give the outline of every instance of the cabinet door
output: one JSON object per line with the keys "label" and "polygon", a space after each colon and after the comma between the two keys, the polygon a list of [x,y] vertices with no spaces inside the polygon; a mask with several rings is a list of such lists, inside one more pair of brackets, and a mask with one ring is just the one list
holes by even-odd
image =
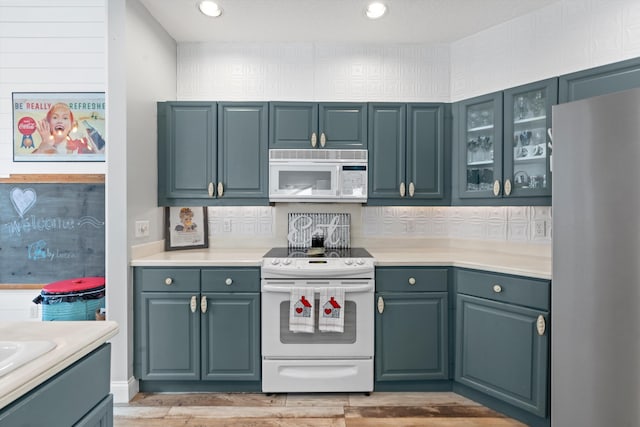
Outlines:
{"label": "cabinet door", "polygon": [[311,144],[312,138],[315,137],[317,145],[319,141],[318,128],[318,105],[314,103],[284,102],[270,102],[269,107],[270,115],[269,148],[284,149],[308,149],[313,148]]}
{"label": "cabinet door", "polygon": [[504,91],[504,149],[503,156],[504,172],[503,191],[504,197],[528,197],[551,196],[550,150],[548,144],[548,131],[551,127],[551,107],[557,103],[557,79],[553,78],[545,81],[534,83]]}
{"label": "cabinet door", "polygon": [[458,170],[458,197],[463,198],[493,198],[502,196],[502,93],[498,92],[459,102],[457,106],[459,112],[456,116],[457,136]]}
{"label": "cabinet door", "polygon": [[216,104],[207,102],[167,102],[158,104],[158,205],[164,205],[181,204],[181,199],[196,198],[210,198],[209,191],[210,183],[215,183],[216,177]]}
{"label": "cabinet door", "polygon": [[563,103],[630,89],[640,87],[640,58],[634,58],[632,59],[577,72],[559,77],[559,102]]}
{"label": "cabinet door", "polygon": [[376,381],[399,381],[448,379],[448,357],[447,292],[420,293],[416,292],[406,292],[404,293],[377,293],[376,298],[379,308],[381,297],[384,305],[383,313],[376,309],[376,340],[375,365]]}
{"label": "cabinet door", "polygon": [[369,181],[369,199],[383,198],[392,199],[399,199],[401,185],[405,184],[406,174],[405,170],[406,148],[405,140],[406,132],[406,104],[376,103],[369,105]]}
{"label": "cabinet door", "polygon": [[202,293],[206,299],[207,308],[203,318],[202,365],[202,380],[208,380],[258,381],[261,377],[260,371],[259,302],[259,293]]}
{"label": "cabinet door", "polygon": [[319,120],[319,127],[318,144],[319,148],[338,149],[367,149],[367,111],[366,104],[362,103],[321,103],[318,108]]}
{"label": "cabinet door", "polygon": [[407,160],[406,164],[407,174],[407,185],[406,194],[408,198],[421,199],[440,199],[444,197],[445,156],[444,135],[444,104],[409,104],[407,108],[408,112],[407,119]]}
{"label": "cabinet door", "polygon": [[455,380],[475,389],[542,417],[546,416],[548,383],[547,384],[549,335],[546,331],[540,336],[536,326],[539,316],[547,320],[547,313],[518,306],[465,295],[457,295],[456,359]]}
{"label": "cabinet door", "polygon": [[218,104],[218,178],[217,198],[221,200],[227,199],[250,198],[268,198],[268,103],[238,103],[226,102]]}
{"label": "cabinet door", "polygon": [[[137,306],[140,311],[139,325],[140,343],[136,346],[139,353],[141,370],[140,375],[142,380],[200,380],[200,322],[199,295],[195,293],[171,292],[141,292],[140,297],[140,302]],[[191,308],[192,300],[196,303],[194,312]]]}

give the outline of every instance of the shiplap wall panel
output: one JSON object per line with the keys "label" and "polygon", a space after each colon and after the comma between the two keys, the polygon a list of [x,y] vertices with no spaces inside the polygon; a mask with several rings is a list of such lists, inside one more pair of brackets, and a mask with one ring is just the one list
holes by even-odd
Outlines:
{"label": "shiplap wall panel", "polygon": [[106,90],[106,0],[0,0],[0,176],[19,173],[104,173],[106,169],[103,162],[13,162],[12,108],[11,104],[12,92],[102,92]]}

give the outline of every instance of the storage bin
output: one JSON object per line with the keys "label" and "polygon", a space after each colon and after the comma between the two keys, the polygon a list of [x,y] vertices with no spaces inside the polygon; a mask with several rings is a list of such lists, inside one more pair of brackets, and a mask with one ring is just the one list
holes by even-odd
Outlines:
{"label": "storage bin", "polygon": [[104,277],[86,277],[60,281],[51,283],[43,287],[40,295],[33,300],[34,303],[43,305],[42,310],[42,321],[65,320],[95,320],[95,311],[105,307],[105,281]]}

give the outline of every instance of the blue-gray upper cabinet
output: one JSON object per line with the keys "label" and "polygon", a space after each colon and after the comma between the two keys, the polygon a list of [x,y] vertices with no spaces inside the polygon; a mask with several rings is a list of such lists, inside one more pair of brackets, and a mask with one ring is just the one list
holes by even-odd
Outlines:
{"label": "blue-gray upper cabinet", "polygon": [[206,102],[159,102],[157,106],[158,146],[158,206],[169,206],[182,203],[187,200],[201,200],[209,199],[213,184],[217,179],[217,149],[216,145],[217,119],[217,108],[216,103]]}
{"label": "blue-gray upper cabinet", "polygon": [[228,102],[219,102],[218,107],[218,183],[216,195],[218,199],[225,200],[249,199],[251,200],[262,199],[266,201],[268,197],[268,103]]}
{"label": "blue-gray upper cabinet", "polygon": [[318,148],[341,149],[367,149],[367,114],[366,103],[315,103],[293,102],[269,102],[270,113],[269,148],[304,149]]}
{"label": "blue-gray upper cabinet", "polygon": [[565,75],[559,77],[559,102],[562,103],[574,101],[605,94],[635,88],[640,87],[640,57],[628,60],[593,68]]}
{"label": "blue-gray upper cabinet", "polygon": [[504,166],[503,197],[507,198],[534,197],[544,197],[548,205],[551,201],[551,184],[552,178],[550,158],[551,151],[549,133],[552,126],[552,106],[557,104],[557,78],[547,80],[522,86],[504,91],[504,149],[503,162]]}
{"label": "blue-gray upper cabinet", "polygon": [[551,203],[551,172],[547,130],[551,127],[551,107],[557,103],[557,78],[545,80],[459,102],[454,106],[454,204],[467,205],[547,205]]}
{"label": "blue-gray upper cabinet", "polygon": [[213,103],[209,102],[160,102],[158,106],[158,204],[164,206],[185,205],[268,204],[268,103],[230,102]]}
{"label": "blue-gray upper cabinet", "polygon": [[547,415],[549,384],[548,379],[549,357],[549,334],[548,330],[550,285],[548,281],[461,269],[456,269],[457,298],[456,303],[456,351],[455,380],[465,385],[543,418]]}
{"label": "blue-gray upper cabinet", "polygon": [[410,383],[428,380],[448,380],[448,285],[446,268],[411,268],[381,267],[376,269],[376,306],[375,377],[377,390],[385,389],[389,383],[404,384],[407,390],[412,387]]}
{"label": "blue-gray upper cabinet", "polygon": [[448,152],[450,145],[446,143],[446,133],[445,126],[448,106],[440,103],[418,104],[390,103],[369,103],[369,194],[368,203],[373,205],[378,204],[448,204],[447,196]]}

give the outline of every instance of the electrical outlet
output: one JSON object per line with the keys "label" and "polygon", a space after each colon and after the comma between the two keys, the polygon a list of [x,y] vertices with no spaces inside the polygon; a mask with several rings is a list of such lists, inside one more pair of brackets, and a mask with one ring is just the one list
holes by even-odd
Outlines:
{"label": "electrical outlet", "polygon": [[542,238],[546,237],[547,230],[546,229],[546,221],[544,220],[538,220],[534,221],[534,237],[537,238]]}
{"label": "electrical outlet", "polygon": [[406,231],[410,233],[412,233],[416,231],[416,227],[414,219],[408,219],[406,225]]}
{"label": "electrical outlet", "polygon": [[136,221],[135,226],[135,236],[136,238],[149,236],[149,221],[147,220],[139,220],[141,221]]}
{"label": "electrical outlet", "polygon": [[231,232],[232,228],[232,223],[231,218],[224,218],[223,223],[223,231],[226,232]]}

